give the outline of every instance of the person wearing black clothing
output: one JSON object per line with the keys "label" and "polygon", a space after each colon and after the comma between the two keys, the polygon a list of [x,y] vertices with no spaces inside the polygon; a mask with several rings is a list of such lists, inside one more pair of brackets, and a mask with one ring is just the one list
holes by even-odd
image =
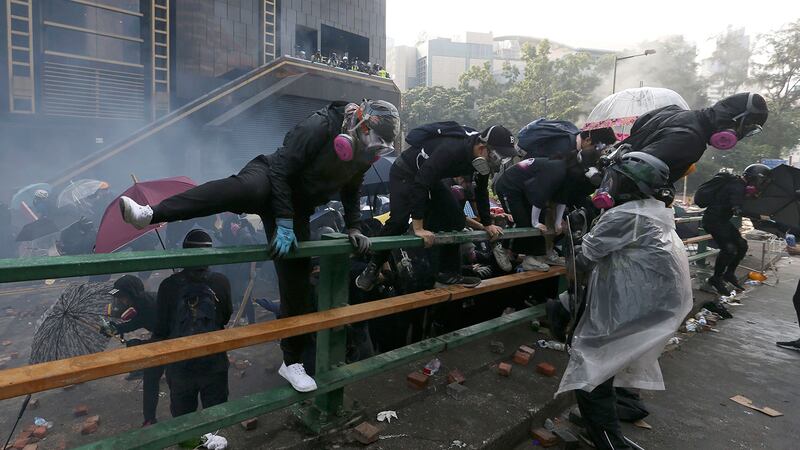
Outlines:
{"label": "person wearing black clothing", "polygon": [[[246,302],[244,306],[244,311],[248,324],[255,324],[255,308],[250,298],[245,299],[244,295],[250,282],[251,268],[257,263],[244,263],[240,264],[225,264],[216,268],[227,277],[231,284],[234,309],[238,310],[242,301]],[[227,246],[243,246],[256,244],[255,229],[246,218],[231,214],[226,214],[222,224],[222,229],[219,234],[220,241]]]}
{"label": "person wearing black clothing", "polygon": [[720,251],[716,258],[713,276],[706,281],[721,295],[730,295],[731,290],[724,283],[730,283],[736,290],[744,291],[744,287],[739,282],[735,273],[737,267],[746,255],[748,248],[747,242],[736,227],[731,222],[732,217],[741,213],[741,209],[746,193],[750,190],[757,189],[766,177],[769,171],[768,167],[762,164],[752,164],[745,169],[741,177],[730,175],[720,179],[720,184],[713,192],[713,197],[705,211],[702,220],[703,229],[711,235],[717,244]]}
{"label": "person wearing black clothing", "polygon": [[[577,148],[569,152],[563,152],[552,158],[532,158],[526,159],[507,169],[500,175],[495,184],[495,191],[502,203],[504,210],[513,215],[516,227],[536,227],[544,232],[548,231],[541,219],[541,212],[550,205],[555,204],[554,224],[556,235],[562,232],[563,215],[566,207],[580,206],[595,189],[596,185],[592,180],[597,176],[598,171],[595,165],[599,158],[598,148],[615,143],[616,137],[610,128],[581,132],[576,141]],[[535,257],[546,253],[545,237],[541,236],[528,238],[514,239],[509,246],[513,251],[526,255],[522,266],[524,270],[548,271],[552,258],[543,261]]]}
{"label": "person wearing black clothing", "polygon": [[[274,258],[281,300],[281,316],[288,317],[314,312],[308,280],[311,269],[310,258],[282,259],[296,244],[310,239],[309,219],[316,206],[322,205],[338,195],[344,208],[344,214],[350,240],[359,252],[366,252],[371,242],[360,231],[361,218],[359,192],[365,173],[382,153],[394,151],[392,144],[399,130],[399,113],[393,104],[379,100],[366,100],[360,104],[337,102],[315,112],[286,134],[282,147],[271,154],[258,156],[246,165],[237,175],[209,182],[167,199],[152,207],[139,204],[127,197],[120,197],[120,207],[125,221],[141,228],[153,223],[170,222],[225,212],[258,214],[262,219]],[[284,360],[279,372],[297,391],[308,392],[316,389],[316,383],[306,373],[302,363],[304,349],[313,342],[309,334],[282,339],[281,344]]]}
{"label": "person wearing black clothing", "polygon": [[[157,319],[155,294],[145,291],[143,282],[138,277],[131,275],[124,275],[115,281],[113,288],[109,293],[115,298],[112,307],[112,316],[122,318],[122,322],[111,321],[102,331],[106,335],[117,334],[121,336],[140,329],[146,329],[152,334],[155,330]],[[140,373],[143,380],[143,427],[157,422],[156,410],[159,398],[159,386],[164,370],[164,366],[145,368],[143,371],[131,373],[130,379],[134,378]],[[146,340],[130,339],[125,342],[127,346],[141,345],[153,341],[152,337]]]}
{"label": "person wearing black clothing", "polygon": [[631,145],[632,151],[639,151],[653,155],[663,161],[670,169],[669,183],[673,183],[685,176],[691,165],[697,162],[702,156],[708,145],[721,150],[731,149],[739,140],[759,133],[768,116],[768,108],[765,100],[760,94],[744,92],[732,95],[721,100],[709,108],[697,110],[684,110],[674,105],[663,107],[649,112],[639,117],[632,126],[630,136],[622,142]]}
{"label": "person wearing black clothing", "polygon": [[[500,158],[516,155],[515,139],[512,133],[500,125],[490,127],[480,133],[475,132],[452,136],[438,133],[443,127],[453,125],[460,130],[457,124],[441,123],[421,126],[411,131],[405,140],[412,146],[404,151],[391,166],[389,185],[391,204],[390,217],[382,228],[380,236],[390,236],[404,234],[408,229],[410,216],[414,235],[424,239],[426,248],[432,246],[434,239],[434,231],[459,231],[465,227],[465,216],[462,208],[442,179],[477,174],[474,179],[478,218],[492,238],[499,236],[503,231],[493,224],[489,208],[488,183],[492,168],[489,160],[498,166]],[[460,272],[460,250],[458,244],[441,246],[439,250],[439,265],[436,283],[440,285],[461,285],[475,288],[480,282],[479,278],[462,276]],[[369,291],[375,286],[380,269],[389,257],[389,252],[376,252],[370,262],[355,282],[361,290]]]}
{"label": "person wearing black clothing", "polygon": [[[167,381],[170,389],[170,410],[173,417],[196,411],[199,397],[204,409],[228,401],[228,361],[227,356],[225,352],[170,364],[166,370]],[[157,297],[157,320],[153,338],[159,340],[175,338],[179,322],[180,301],[185,301],[183,295],[188,285],[195,284],[202,284],[212,291],[215,297],[215,328],[221,330],[228,322],[232,314],[231,290],[229,281],[224,275],[211,271],[206,267],[186,268],[166,278],[159,287]],[[195,229],[188,233],[183,244],[183,248],[204,248],[213,246],[211,238],[205,231]]]}

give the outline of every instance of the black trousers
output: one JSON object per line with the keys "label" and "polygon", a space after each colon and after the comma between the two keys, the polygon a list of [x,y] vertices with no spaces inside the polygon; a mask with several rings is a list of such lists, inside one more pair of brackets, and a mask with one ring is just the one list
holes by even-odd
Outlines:
{"label": "black trousers", "polygon": [[173,417],[195,412],[198,407],[198,397],[204,409],[226,402],[228,398],[228,370],[207,373],[187,372],[179,370],[167,370],[167,379],[170,390],[170,410]]}
{"label": "black trousers", "polygon": [[[275,220],[270,209],[271,199],[271,186],[269,176],[269,168],[262,154],[248,163],[238,174],[227,178],[211,181],[164,200],[153,208],[153,222],[169,222],[207,216],[224,212],[258,214],[261,218],[269,240],[276,230]],[[275,260],[275,265],[281,300],[281,314],[283,318],[305,314],[316,311],[311,299],[309,277],[311,270],[310,258],[292,259]],[[284,362],[288,365],[301,362],[304,348],[311,343],[311,335],[302,335],[283,339],[280,344],[284,354]],[[309,217],[313,211],[313,205],[293,205],[295,209],[294,232],[299,242],[308,241],[310,237]]]}
{"label": "black trousers", "polygon": [[798,284],[796,290],[793,297],[793,303],[798,319],[798,324],[800,324],[800,281],[799,279]]}
{"label": "black trousers", "polygon": [[[379,236],[394,236],[403,234],[408,231],[412,208],[411,194],[414,175],[394,164],[390,170],[389,188],[390,192],[390,217],[381,229]],[[423,220],[424,228],[433,232],[456,231],[462,230],[466,224],[464,212],[450,190],[441,182],[433,185],[430,189],[430,194],[426,216]],[[452,274],[460,274],[460,246],[456,244],[438,246],[434,248],[434,252],[439,254],[433,260],[438,262],[438,271],[443,273]],[[390,251],[374,252],[372,260],[379,268],[389,259]]]}
{"label": "black trousers", "polygon": [[[523,194],[514,192],[507,192],[505,193],[498,193],[504,211],[511,214],[514,219],[514,227],[532,227],[531,213],[532,205]],[[544,236],[534,236],[536,237],[516,238],[509,241],[509,248],[515,252],[520,254],[537,256],[546,254],[546,242]]]}
{"label": "black trousers", "polygon": [[729,220],[717,220],[712,217],[708,217],[704,216],[702,223],[704,230],[711,234],[720,251],[716,258],[714,272],[714,277],[720,277],[724,275],[735,275],[735,270],[746,255],[748,248],[747,241],[741,235],[738,229]]}
{"label": "black trousers", "polygon": [[143,413],[144,421],[155,423],[157,419],[156,411],[159,400],[160,386],[160,382],[165,370],[164,366],[158,366],[149,368],[143,370]]}
{"label": "black trousers", "polygon": [[591,393],[581,390],[574,391],[585,427],[598,450],[609,450],[630,449],[623,436],[617,412],[617,400],[612,378],[597,386]]}

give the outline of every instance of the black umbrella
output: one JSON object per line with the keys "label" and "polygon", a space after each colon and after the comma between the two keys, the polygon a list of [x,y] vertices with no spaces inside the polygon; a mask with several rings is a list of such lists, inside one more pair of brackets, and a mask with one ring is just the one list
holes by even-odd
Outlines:
{"label": "black umbrella", "polygon": [[770,170],[768,178],[764,186],[760,190],[758,197],[745,199],[742,210],[746,215],[761,218],[767,216],[776,222],[796,227],[800,226],[800,169],[786,165],[780,165]]}
{"label": "black umbrella", "polygon": [[389,194],[389,188],[388,186],[390,169],[396,158],[388,156],[384,156],[374,163],[371,167],[365,174],[361,192],[364,195],[371,196],[381,194]]}
{"label": "black umbrella", "polygon": [[16,242],[28,242],[52,234],[59,232],[60,228],[51,220],[47,218],[43,218],[27,224],[22,228],[16,238]]}

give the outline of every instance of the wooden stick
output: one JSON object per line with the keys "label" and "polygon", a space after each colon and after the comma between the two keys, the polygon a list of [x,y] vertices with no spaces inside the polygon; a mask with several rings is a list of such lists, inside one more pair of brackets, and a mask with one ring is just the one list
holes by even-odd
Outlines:
{"label": "wooden stick", "polygon": [[250,272],[248,284],[239,307],[232,326],[235,327],[239,325],[239,321],[247,303],[250,302],[250,296],[252,292],[254,286],[255,276],[255,263],[250,263]]}

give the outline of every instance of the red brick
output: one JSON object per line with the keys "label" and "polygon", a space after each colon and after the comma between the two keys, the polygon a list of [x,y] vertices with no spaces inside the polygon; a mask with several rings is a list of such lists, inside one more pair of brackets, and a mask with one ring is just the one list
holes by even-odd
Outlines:
{"label": "red brick", "polygon": [[512,368],[511,364],[503,362],[498,365],[498,373],[502,376],[509,377],[512,369]]}
{"label": "red brick", "polygon": [[554,446],[558,444],[558,438],[554,434],[547,430],[543,428],[536,428],[531,431],[532,437],[539,442],[542,447],[550,447]]}
{"label": "red brick", "polygon": [[368,422],[363,422],[354,428],[355,434],[356,439],[363,444],[367,445],[377,441],[379,437],[380,429],[373,425]]}
{"label": "red brick", "polygon": [[85,435],[94,433],[98,430],[99,424],[96,422],[84,422],[81,428],[81,434]]}
{"label": "red brick", "polygon": [[524,352],[520,351],[516,351],[513,357],[513,361],[517,364],[525,366],[529,365],[531,354]]}
{"label": "red brick", "polygon": [[408,374],[407,379],[407,383],[411,388],[421,390],[427,387],[429,377],[421,372],[416,371]]}
{"label": "red brick", "polygon": [[87,405],[82,404],[75,406],[73,409],[73,416],[76,417],[80,417],[88,415],[89,409]]}
{"label": "red brick", "polygon": [[40,439],[44,438],[47,434],[47,428],[43,426],[39,426],[34,429],[34,430],[32,434],[33,437]]}
{"label": "red brick", "polygon": [[536,366],[536,371],[546,376],[554,376],[556,372],[556,371],[555,367],[550,364],[546,362],[542,362]]}
{"label": "red brick", "polygon": [[463,384],[466,380],[465,376],[457,369],[453,369],[455,370],[451,370],[448,374],[448,384],[454,383]]}
{"label": "red brick", "polygon": [[18,439],[12,444],[11,448],[19,450],[22,450],[29,442],[29,438],[24,438],[26,439]]}
{"label": "red brick", "polygon": [[38,448],[38,444],[36,443],[31,443],[33,444],[29,444],[24,447],[23,450],[37,450]]}
{"label": "red brick", "polygon": [[518,350],[519,351],[530,354],[532,357],[535,353],[535,349],[529,346],[525,345],[521,345]]}
{"label": "red brick", "polygon": [[32,430],[24,430],[22,431],[21,431],[17,438],[18,440],[22,439],[26,439],[30,438],[33,432]]}
{"label": "red brick", "polygon": [[98,415],[94,415],[85,419],[84,423],[88,423],[93,422],[99,424],[100,422],[100,416]]}
{"label": "red brick", "polygon": [[241,422],[241,426],[247,431],[255,430],[258,424],[258,419],[256,418],[252,418]]}

